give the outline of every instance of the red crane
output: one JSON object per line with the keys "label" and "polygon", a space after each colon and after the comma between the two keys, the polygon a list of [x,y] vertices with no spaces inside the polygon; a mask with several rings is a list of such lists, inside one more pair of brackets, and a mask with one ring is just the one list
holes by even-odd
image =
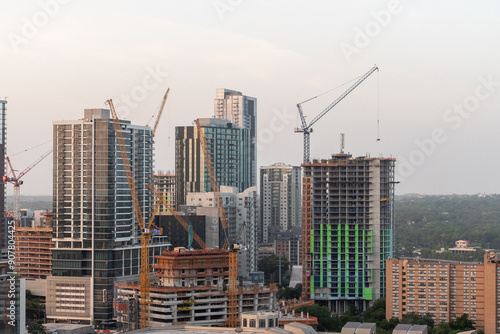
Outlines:
{"label": "red crane", "polygon": [[[9,157],[6,157],[7,165],[8,165],[7,174],[3,176],[3,182],[8,182],[14,184],[14,219],[16,223],[16,226],[18,226],[20,222],[20,209],[19,205],[20,193],[20,186],[24,182],[20,179],[51,153],[53,152],[52,148],[46,152],[33,163],[30,165],[20,173],[17,176],[13,168]],[[9,177],[9,169],[11,174]]]}

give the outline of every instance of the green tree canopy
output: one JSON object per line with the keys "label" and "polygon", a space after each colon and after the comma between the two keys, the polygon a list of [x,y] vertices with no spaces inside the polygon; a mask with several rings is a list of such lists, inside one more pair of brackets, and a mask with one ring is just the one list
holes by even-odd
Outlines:
{"label": "green tree canopy", "polygon": [[[267,257],[263,257],[258,264],[258,269],[264,272],[264,276],[267,281],[271,283],[279,283],[281,286],[281,282],[278,282],[279,278],[279,264],[280,260],[277,255],[272,255]],[[289,270],[289,263],[285,256],[281,256],[281,268],[282,282],[285,279]]]}

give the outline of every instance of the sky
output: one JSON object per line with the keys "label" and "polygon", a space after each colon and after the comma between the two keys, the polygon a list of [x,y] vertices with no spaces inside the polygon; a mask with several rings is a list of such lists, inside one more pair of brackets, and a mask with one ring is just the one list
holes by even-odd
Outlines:
{"label": "sky", "polygon": [[[170,91],[155,139],[155,170],[174,170],[174,126],[191,125],[195,118],[212,116],[216,88],[228,88],[258,99],[258,166],[281,162],[299,166],[302,161],[302,134],[293,132],[298,123],[297,103],[329,91],[302,106],[307,120],[311,120],[346,90],[352,82],[376,64],[378,69],[312,127],[310,157],[324,159],[339,151],[339,134],[345,133],[345,150],[355,156],[396,157],[396,193],[451,194],[499,193],[500,139],[500,44],[498,40],[500,3],[496,1],[374,1],[220,0],[186,1],[89,1],[63,0],[13,1],[0,0],[0,99],[7,98],[7,152],[15,169],[22,171],[52,147],[52,121],[80,119],[85,108],[106,108],[105,101],[111,97],[121,117],[141,125],[151,125],[167,87]],[[51,154],[23,177],[21,195],[52,195],[52,158]],[[9,184],[7,194],[14,191]]]}

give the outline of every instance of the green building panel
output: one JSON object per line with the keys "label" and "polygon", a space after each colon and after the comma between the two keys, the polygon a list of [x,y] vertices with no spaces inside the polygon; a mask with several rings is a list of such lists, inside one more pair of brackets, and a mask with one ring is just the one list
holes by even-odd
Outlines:
{"label": "green building panel", "polygon": [[363,288],[363,298],[366,300],[373,300],[373,289],[371,288]]}

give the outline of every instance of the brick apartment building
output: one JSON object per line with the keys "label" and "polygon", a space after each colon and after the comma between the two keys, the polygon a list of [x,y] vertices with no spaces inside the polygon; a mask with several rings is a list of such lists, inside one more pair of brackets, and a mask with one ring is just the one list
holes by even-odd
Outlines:
{"label": "brick apartment building", "polygon": [[448,322],[466,314],[475,324],[477,329],[483,330],[487,333],[500,333],[500,308],[497,302],[500,295],[500,254],[485,253],[484,263],[471,263],[431,260],[427,261],[419,260],[406,260],[392,259],[387,261],[386,268],[387,285],[386,306],[386,315],[387,319],[394,317],[401,319],[404,314],[413,312],[423,315],[429,313],[437,324],[441,322]]}

